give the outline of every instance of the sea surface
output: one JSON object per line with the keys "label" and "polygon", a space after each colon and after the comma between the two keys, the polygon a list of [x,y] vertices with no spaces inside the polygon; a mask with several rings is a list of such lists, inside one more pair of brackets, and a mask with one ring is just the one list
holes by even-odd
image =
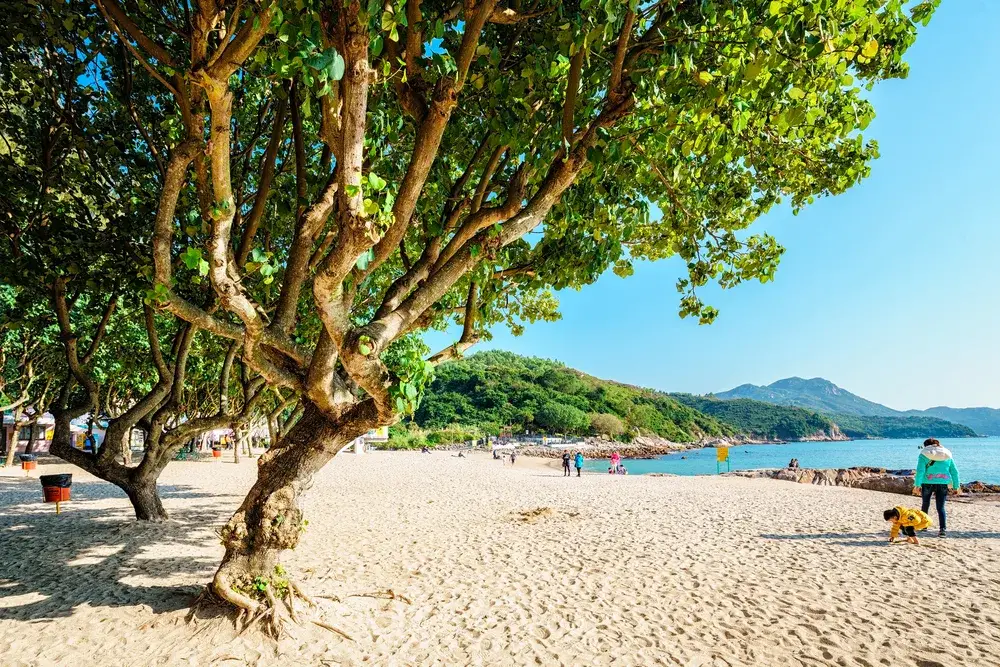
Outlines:
{"label": "sea surface", "polygon": [[[798,458],[801,468],[844,468],[858,466],[870,466],[891,469],[915,469],[922,439],[887,439],[832,442],[806,442],[775,445],[744,445],[729,447],[731,470],[786,467],[792,458]],[[976,480],[1000,485],[1000,437],[943,439],[941,443],[952,451],[963,483]],[[681,475],[715,474],[717,470],[716,449],[703,448],[661,456],[654,459],[632,459],[624,461],[630,474],[669,473]],[[607,472],[608,462],[604,459],[585,461],[585,470]]]}

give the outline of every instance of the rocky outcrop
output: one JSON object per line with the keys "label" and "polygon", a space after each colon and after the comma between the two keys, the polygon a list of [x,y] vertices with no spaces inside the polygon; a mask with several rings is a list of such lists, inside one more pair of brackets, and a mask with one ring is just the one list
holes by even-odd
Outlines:
{"label": "rocky outcrop", "polygon": [[[627,459],[652,458],[663,455],[701,447],[701,443],[676,443],[659,437],[643,436],[636,436],[631,443],[620,443],[594,438],[587,438],[577,447],[570,447],[566,448],[572,453],[579,450],[589,459],[609,458],[613,452],[618,452],[621,457]],[[564,449],[555,447],[525,447],[519,449],[519,455],[547,458],[561,458]]]}
{"label": "rocky outcrop", "polygon": [[[728,472],[725,476],[752,478],[767,478],[800,483],[829,486],[839,486],[908,495],[912,492],[914,479],[914,470],[889,470],[882,468],[862,467],[843,469],[762,469]],[[974,494],[989,494],[1000,493],[1000,486],[976,481],[961,486],[964,492]]]}

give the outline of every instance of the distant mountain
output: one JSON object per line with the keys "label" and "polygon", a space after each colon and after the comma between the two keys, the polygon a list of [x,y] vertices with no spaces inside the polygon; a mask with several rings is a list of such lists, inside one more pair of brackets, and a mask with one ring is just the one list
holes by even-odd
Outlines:
{"label": "distant mountain", "polygon": [[777,381],[767,386],[745,384],[714,396],[723,400],[751,399],[779,405],[800,407],[818,412],[830,418],[848,435],[852,437],[942,437],[967,437],[975,434],[1000,435],[1000,410],[988,408],[963,408],[938,407],[924,410],[899,411],[860,397],[822,378],[805,379],[793,377]]}
{"label": "distant mountain", "polygon": [[921,415],[934,417],[967,426],[976,432],[983,435],[1000,435],[1000,410],[991,408],[955,408],[940,406],[922,410],[911,410],[906,412],[907,415]]}
{"label": "distant mountain", "polygon": [[794,377],[777,381],[767,386],[745,384],[714,396],[725,400],[745,398],[781,405],[800,407],[826,414],[842,414],[864,416],[903,416],[903,413],[860,397],[822,378],[806,379]]}

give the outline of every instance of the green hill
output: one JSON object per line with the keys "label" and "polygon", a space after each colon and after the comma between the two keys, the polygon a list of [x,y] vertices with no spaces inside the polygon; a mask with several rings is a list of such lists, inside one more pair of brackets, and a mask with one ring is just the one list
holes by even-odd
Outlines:
{"label": "green hill", "polygon": [[736,435],[735,428],[684,404],[664,393],[599,379],[569,368],[558,362],[497,351],[487,351],[440,366],[414,417],[416,424],[425,429],[439,429],[454,424],[477,427],[486,433],[498,434],[504,427],[511,427],[514,432],[530,431],[579,435],[593,434],[599,428],[607,432],[619,431],[623,438],[636,433],[657,435],[676,442],[694,442],[704,438]]}
{"label": "green hill", "polygon": [[974,408],[954,408],[942,406],[921,410],[913,410],[907,411],[906,415],[925,416],[934,417],[967,426],[980,435],[1000,435],[1000,410],[986,407]]}
{"label": "green hill", "polygon": [[[907,415],[867,401],[826,381],[789,378],[764,388],[747,385],[718,396],[698,396],[680,393],[670,394],[596,378],[557,362],[500,351],[487,351],[440,366],[411,423],[421,431],[414,433],[401,426],[393,428],[394,437],[415,444],[471,439],[509,429],[515,433],[531,432],[580,436],[606,434],[626,441],[635,435],[656,435],[677,442],[696,442],[707,437],[741,437],[761,441],[788,441],[846,436],[853,439],[880,438],[969,437],[976,435],[969,427],[925,415]],[[736,393],[766,395],[768,400],[723,397]],[[863,415],[852,411],[874,409],[872,405],[895,414]],[[783,404],[793,393],[795,402],[819,404],[822,409]],[[845,407],[853,412],[837,413],[835,406]]]}
{"label": "green hill", "polygon": [[696,396],[688,394],[670,394],[677,400],[734,427],[742,434],[754,439],[765,440],[797,440],[817,436],[831,438],[838,436],[838,426],[828,418],[811,411],[800,408],[776,405],[749,399],[722,400],[712,397]]}
{"label": "green hill", "polygon": [[831,415],[832,419],[838,424],[846,436],[853,438],[919,438],[936,437],[940,438],[963,437],[975,437],[976,433],[969,427],[932,417],[914,416],[888,416]]}

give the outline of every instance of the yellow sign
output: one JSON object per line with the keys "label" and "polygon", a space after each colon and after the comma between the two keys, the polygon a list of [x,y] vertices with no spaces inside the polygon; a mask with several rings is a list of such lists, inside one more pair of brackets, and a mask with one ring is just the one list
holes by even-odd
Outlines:
{"label": "yellow sign", "polygon": [[729,447],[717,447],[717,460],[719,463],[728,461],[729,457]]}

